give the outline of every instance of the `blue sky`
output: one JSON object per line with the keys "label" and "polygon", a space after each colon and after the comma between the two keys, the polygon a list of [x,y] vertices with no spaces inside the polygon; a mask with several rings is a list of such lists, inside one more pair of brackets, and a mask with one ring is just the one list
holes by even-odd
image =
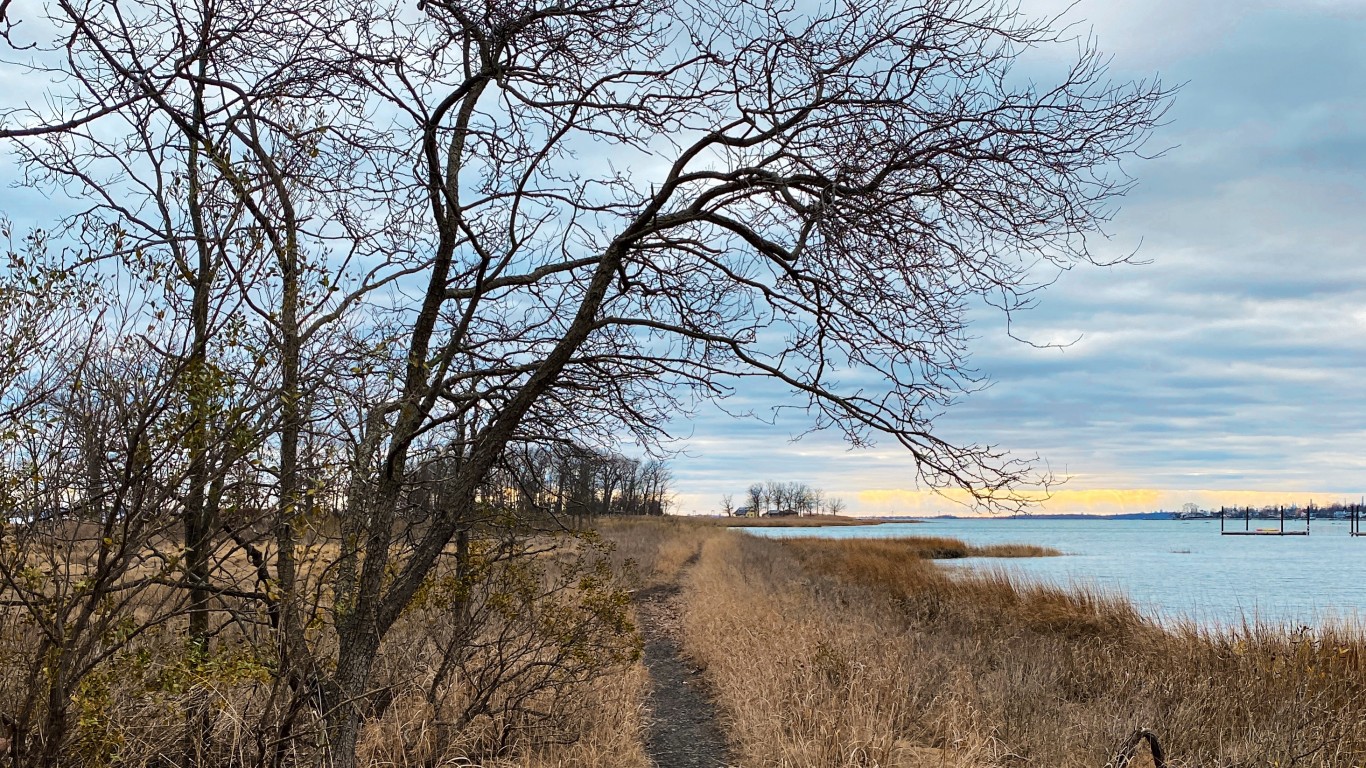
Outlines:
{"label": "blue sky", "polygon": [[[1366,485],[1366,2],[1283,2],[1086,0],[1069,12],[1076,33],[1093,33],[1117,80],[1158,75],[1167,83],[1185,83],[1151,148],[1172,148],[1161,158],[1128,166],[1140,183],[1123,203],[1097,253],[1118,256],[1136,249],[1145,266],[1079,268],[1062,275],[1035,310],[1016,318],[1015,332],[1037,342],[1079,341],[1063,349],[1039,349],[1010,340],[1000,317],[984,313],[974,323],[974,365],[995,382],[945,415],[938,425],[948,437],[998,445],[1025,457],[1036,455],[1067,482],[1048,506],[1053,510],[1132,511],[1197,504],[1355,499]],[[911,459],[891,444],[851,453],[831,434],[788,440],[807,426],[797,415],[771,424],[733,419],[705,407],[691,423],[677,425],[687,452],[673,462],[680,511],[711,512],[726,491],[738,496],[754,480],[804,480],[846,500],[855,514],[920,514],[963,511],[950,500],[916,490]],[[772,387],[750,386],[737,394],[731,409],[782,404],[785,394]],[[1062,10],[1066,4],[1049,0],[1024,4],[1030,14]]]}
{"label": "blue sky", "polygon": [[[1184,86],[1150,148],[1171,148],[1162,158],[1128,166],[1140,183],[1123,203],[1096,253],[1103,259],[1137,251],[1145,266],[1076,269],[1060,276],[1035,310],[1016,318],[1015,332],[1039,343],[1077,341],[1066,348],[1036,348],[1010,340],[1000,316],[982,312],[974,326],[974,366],[995,383],[950,411],[938,423],[944,435],[957,440],[992,444],[1041,461],[1068,481],[1049,505],[1053,510],[1138,511],[1195,502],[1207,505],[1356,498],[1366,492],[1366,215],[1366,0],[1083,0],[1068,12],[1071,29],[1112,55],[1115,79],[1159,77]],[[681,454],[672,461],[678,512],[713,512],[725,492],[739,497],[750,482],[802,480],[844,499],[855,514],[925,514],[964,511],[952,501],[916,489],[910,456],[892,444],[851,452],[831,433],[790,441],[810,425],[800,414],[784,414],[774,423],[735,418],[704,404],[692,419],[673,424]],[[725,408],[764,414],[790,397],[781,386],[747,379]],[[17,220],[40,217],[51,206],[35,190],[8,189],[4,212]],[[14,95],[39,94],[45,85],[0,67],[0,82]],[[1067,0],[1023,0],[1026,14],[1043,15],[1066,10]],[[12,181],[13,168],[0,170],[0,180]]]}

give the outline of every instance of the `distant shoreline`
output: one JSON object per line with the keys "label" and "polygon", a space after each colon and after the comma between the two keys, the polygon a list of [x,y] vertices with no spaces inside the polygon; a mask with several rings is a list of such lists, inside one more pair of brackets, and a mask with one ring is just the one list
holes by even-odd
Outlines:
{"label": "distant shoreline", "polygon": [[921,521],[909,519],[894,521],[882,518],[861,518],[838,515],[810,515],[806,516],[767,516],[754,518],[748,517],[714,517],[709,519],[724,527],[810,527],[879,525],[889,522],[900,522],[917,523]]}
{"label": "distant shoreline", "polygon": [[[1031,519],[1060,520],[1082,519],[1111,520],[1167,520],[1184,519],[1176,512],[1158,511],[1160,512],[1122,513],[1113,515],[1082,513],[1052,513],[968,516],[952,515],[940,515],[931,517],[899,518],[875,518],[885,522],[909,520],[921,521],[946,520],[1008,520]],[[1215,518],[1188,518],[1191,519],[1219,519]]]}

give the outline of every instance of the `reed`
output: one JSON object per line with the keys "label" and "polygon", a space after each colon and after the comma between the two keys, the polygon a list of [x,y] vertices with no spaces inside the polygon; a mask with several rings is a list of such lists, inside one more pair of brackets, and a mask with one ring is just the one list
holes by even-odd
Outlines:
{"label": "reed", "polygon": [[729,724],[741,766],[1046,766],[1100,768],[1134,729],[1147,726],[1162,736],[1172,766],[1301,766],[1319,768],[1366,765],[1366,637],[1358,627],[1340,626],[1313,630],[1255,624],[1224,630],[1157,626],[1120,597],[1092,591],[1017,584],[1001,572],[953,574],[912,553],[925,545],[891,541],[770,540],[720,535],[705,540],[700,560],[687,579],[686,649],[701,662]]}

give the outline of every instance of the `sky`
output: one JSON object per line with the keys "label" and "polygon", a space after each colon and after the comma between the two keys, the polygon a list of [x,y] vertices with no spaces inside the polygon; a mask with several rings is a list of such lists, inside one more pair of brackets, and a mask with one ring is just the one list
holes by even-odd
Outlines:
{"label": "sky", "polygon": [[[1168,149],[1160,158],[1126,166],[1139,180],[1107,228],[1110,238],[1095,249],[1100,260],[1136,252],[1143,265],[1079,268],[1061,275],[1034,310],[1016,317],[1013,333],[1040,343],[1074,342],[1061,348],[1038,348],[1011,340],[999,314],[975,317],[972,365],[994,382],[950,410],[936,424],[949,440],[991,444],[1038,462],[1066,481],[1039,508],[1044,511],[1131,512],[1199,505],[1328,502],[1366,497],[1366,0],[1080,0],[1021,0],[1028,16],[1065,12],[1072,30],[1112,56],[1111,74],[1118,80],[1159,77],[1182,88],[1149,149]],[[791,440],[810,426],[801,414],[784,413],[774,423],[736,418],[705,404],[691,418],[673,423],[675,512],[719,511],[723,493],[740,499],[753,481],[803,481],[843,500],[852,515],[967,514],[959,496],[917,489],[912,458],[892,443],[851,452],[831,433]],[[725,408],[763,414],[789,397],[779,386],[746,382]],[[8,190],[9,214],[45,205],[32,191]],[[14,90],[40,87],[0,67],[0,83]]]}
{"label": "sky", "polygon": [[[1149,149],[1169,149],[1161,158],[1127,166],[1139,184],[1122,203],[1097,252],[1102,258],[1136,251],[1143,265],[1078,268],[1060,276],[1035,309],[1016,318],[1014,332],[1037,343],[1075,342],[1063,348],[1040,349],[1011,340],[999,315],[975,317],[972,364],[994,382],[947,412],[937,425],[951,439],[993,444],[1041,464],[1066,480],[1039,509],[1051,512],[1117,513],[1227,504],[1303,503],[1359,499],[1366,490],[1366,0],[1082,0],[1067,15],[1077,33],[1093,35],[1117,80],[1152,77],[1183,86]],[[740,498],[751,481],[804,481],[846,501],[851,515],[968,514],[959,497],[917,489],[912,459],[892,444],[850,452],[832,434],[790,439],[808,426],[798,415],[773,422],[740,420],[705,407],[691,421],[675,425],[684,452],[672,461],[679,513],[716,511],[725,492]],[[753,387],[739,392],[730,409],[782,404],[781,391]],[[1029,15],[1062,11],[1067,2],[1025,0]]]}

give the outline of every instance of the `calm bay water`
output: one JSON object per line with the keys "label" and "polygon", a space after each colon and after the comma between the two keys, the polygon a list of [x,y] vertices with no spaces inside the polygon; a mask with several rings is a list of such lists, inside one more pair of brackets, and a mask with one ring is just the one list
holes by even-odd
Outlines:
{"label": "calm bay water", "polygon": [[[1049,546],[1067,553],[1063,557],[1012,559],[973,558],[946,562],[955,567],[1001,569],[1014,577],[1064,586],[1079,585],[1126,596],[1147,614],[1166,622],[1188,620],[1207,625],[1240,623],[1245,620],[1296,626],[1338,621],[1366,624],[1366,537],[1349,537],[1347,522],[1313,521],[1311,536],[1220,536],[1218,520],[1113,520],[985,519],[981,520],[932,520],[916,524],[814,528],[761,528],[744,530],[771,537],[869,538],[907,536],[949,536],[974,544],[1026,543]],[[1287,529],[1302,529],[1303,521],[1287,521]]]}

